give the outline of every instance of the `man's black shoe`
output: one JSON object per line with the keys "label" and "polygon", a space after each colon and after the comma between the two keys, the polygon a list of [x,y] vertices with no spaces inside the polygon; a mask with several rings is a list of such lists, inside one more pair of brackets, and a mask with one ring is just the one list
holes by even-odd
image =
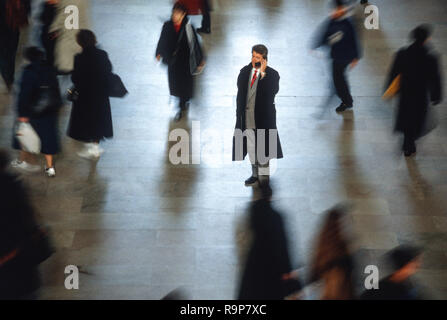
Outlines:
{"label": "man's black shoe", "polygon": [[258,181],[258,178],[253,176],[251,176],[251,177],[246,180],[245,179],[245,184],[246,186],[250,186],[254,184]]}
{"label": "man's black shoe", "polygon": [[208,34],[211,33],[211,32],[209,28],[205,29],[206,28],[198,28],[196,29],[198,33],[204,33]]}
{"label": "man's black shoe", "polygon": [[349,109],[352,109],[353,106],[351,106],[353,105],[349,106],[343,103],[341,103],[336,109],[335,111],[338,112],[343,112]]}

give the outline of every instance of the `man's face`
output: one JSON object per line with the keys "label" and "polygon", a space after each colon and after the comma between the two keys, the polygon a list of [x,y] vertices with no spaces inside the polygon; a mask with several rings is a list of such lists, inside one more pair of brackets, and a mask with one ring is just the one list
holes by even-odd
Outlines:
{"label": "man's face", "polygon": [[262,63],[263,59],[262,54],[258,53],[254,51],[252,53],[252,64],[253,68],[258,68],[254,65],[259,62],[260,63]]}

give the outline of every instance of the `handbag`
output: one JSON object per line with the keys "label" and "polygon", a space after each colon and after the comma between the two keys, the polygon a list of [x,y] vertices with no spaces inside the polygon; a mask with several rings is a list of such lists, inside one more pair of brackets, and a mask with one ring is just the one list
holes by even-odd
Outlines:
{"label": "handbag", "polygon": [[123,98],[128,92],[121,79],[118,75],[112,73],[109,75],[108,84],[108,95],[111,97]]}
{"label": "handbag", "polygon": [[399,73],[393,80],[390,85],[384,93],[382,98],[386,100],[386,99],[390,99],[394,97],[400,90],[400,86],[401,76]]}
{"label": "handbag", "polygon": [[202,63],[204,57],[202,52],[200,49],[200,44],[194,31],[190,23],[188,22],[185,27],[186,32],[188,41],[189,49],[190,47],[190,69],[191,75],[199,75],[203,70],[204,69],[199,67],[200,63]]}
{"label": "handbag", "polygon": [[33,128],[30,123],[26,122],[20,122],[16,124],[15,134],[23,151],[35,154],[39,154],[41,149],[41,141],[35,130]]}
{"label": "handbag", "polygon": [[79,98],[79,93],[76,88],[77,87],[72,86],[71,88],[67,89],[67,100],[71,102],[76,102]]}

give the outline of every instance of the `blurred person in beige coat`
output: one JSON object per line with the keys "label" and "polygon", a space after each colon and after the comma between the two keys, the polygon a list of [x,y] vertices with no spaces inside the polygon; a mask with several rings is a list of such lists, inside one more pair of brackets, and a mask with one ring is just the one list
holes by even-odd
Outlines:
{"label": "blurred person in beige coat", "polygon": [[[59,3],[57,13],[53,23],[50,28],[50,32],[58,32],[58,36],[55,51],[55,66],[60,73],[65,74],[70,73],[74,67],[74,59],[75,55],[81,52],[82,48],[76,43],[76,35],[80,29],[90,29],[90,0],[60,0]],[[74,25],[73,18],[73,11],[68,9],[69,6],[75,6],[78,8],[79,18],[79,29],[67,29],[65,25],[67,20],[67,25]],[[65,11],[67,8],[67,14]]]}

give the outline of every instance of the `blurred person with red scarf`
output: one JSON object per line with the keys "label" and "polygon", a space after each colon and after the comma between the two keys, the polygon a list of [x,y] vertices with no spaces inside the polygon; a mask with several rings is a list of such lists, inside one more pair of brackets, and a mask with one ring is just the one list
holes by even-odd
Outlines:
{"label": "blurred person with red scarf", "polygon": [[179,109],[174,120],[179,121],[183,116],[186,111],[188,102],[193,97],[193,75],[200,73],[204,66],[204,56],[196,32],[189,22],[187,16],[187,8],[182,4],[178,2],[173,5],[171,20],[164,23],[156,51],[156,59],[168,65],[168,77],[170,94],[179,98]]}

